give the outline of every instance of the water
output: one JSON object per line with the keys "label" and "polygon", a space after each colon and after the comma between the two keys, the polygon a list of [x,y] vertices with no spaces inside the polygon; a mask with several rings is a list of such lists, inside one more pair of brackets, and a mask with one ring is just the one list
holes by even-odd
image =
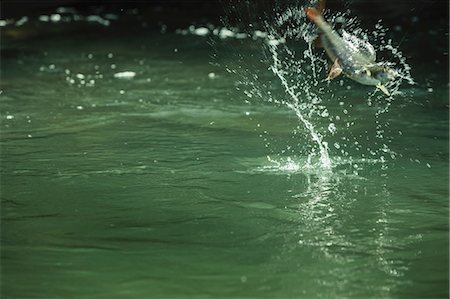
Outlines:
{"label": "water", "polygon": [[[266,43],[268,28],[259,28],[258,38],[239,38],[224,30],[204,37],[205,30],[184,34],[169,30],[164,33],[143,28],[129,30],[91,25],[89,32],[66,34],[64,27],[56,39],[52,35],[37,39],[12,40],[2,46],[10,50],[2,52],[1,114],[2,296],[6,298],[42,297],[125,298],[294,297],[313,298],[448,297],[448,70],[428,70],[419,63],[412,65],[417,85],[402,84],[390,102],[371,89],[348,81],[322,82],[324,57],[304,43],[295,43],[287,37],[285,43]],[[288,56],[293,53],[304,61],[301,68]],[[437,78],[430,87],[424,78]],[[307,60],[316,59],[308,69]],[[306,96],[298,86],[307,87]],[[273,59],[279,54],[279,66]]]}

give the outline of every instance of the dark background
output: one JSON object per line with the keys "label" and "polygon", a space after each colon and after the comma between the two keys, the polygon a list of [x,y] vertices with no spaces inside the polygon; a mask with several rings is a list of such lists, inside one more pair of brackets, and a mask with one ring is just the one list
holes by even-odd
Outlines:
{"label": "dark background", "polygon": [[[110,11],[119,11],[123,9],[138,8],[145,11],[154,9],[165,12],[164,16],[167,23],[176,22],[182,13],[183,19],[189,17],[193,19],[202,18],[212,21],[218,20],[224,13],[224,8],[232,4],[248,4],[252,9],[254,13],[262,13],[265,8],[272,7],[275,2],[279,5],[301,4],[305,1],[285,0],[187,0],[149,0],[133,1],[101,0],[93,1],[79,0],[42,1],[38,0],[1,0],[1,19],[43,14],[54,11],[57,7],[66,6],[73,7],[81,11],[87,12],[94,7],[102,7]],[[351,8],[353,12],[361,15],[371,20],[382,18],[385,23],[406,25],[410,22],[407,17],[416,16],[422,24],[438,25],[448,27],[449,0],[328,0],[326,6],[332,10],[342,10],[342,7]]]}
{"label": "dark background", "polygon": [[[87,15],[91,14],[114,13],[120,15],[120,24],[110,29],[118,31],[155,30],[160,30],[162,26],[166,27],[168,32],[173,32],[179,28],[186,28],[190,25],[205,25],[210,23],[216,26],[222,25],[224,18],[230,20],[228,24],[237,26],[240,24],[233,24],[233,20],[244,22],[262,19],[268,20],[276,7],[280,12],[285,7],[295,5],[304,5],[306,0],[159,0],[133,1],[99,0],[95,1],[79,0],[43,1],[27,0],[1,0],[0,5],[0,19],[17,19],[23,16],[36,19],[40,14],[52,14],[59,7],[73,7],[81,14]],[[448,82],[449,14],[449,0],[327,0],[326,7],[331,11],[344,11],[350,9],[352,15],[356,15],[361,23],[362,28],[374,28],[375,23],[381,19],[384,26],[390,29],[389,33],[396,45],[401,44],[401,48],[410,63],[422,65],[424,71],[429,71],[442,74],[438,79]],[[92,28],[80,26],[64,29],[62,24],[58,24],[60,30],[48,29],[38,29],[31,21],[25,26],[14,28],[1,28],[3,43],[8,43],[8,38],[36,38],[49,37],[53,34],[71,34],[76,29],[78,34],[88,33]],[[130,10],[134,10],[139,19],[146,22],[145,28],[136,29],[127,20],[127,14]],[[239,16],[233,19],[233,14]]]}

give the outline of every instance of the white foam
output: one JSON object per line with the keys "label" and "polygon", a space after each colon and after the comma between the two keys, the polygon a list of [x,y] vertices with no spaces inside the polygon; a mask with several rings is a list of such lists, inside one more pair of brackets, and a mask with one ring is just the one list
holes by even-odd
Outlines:
{"label": "white foam", "polygon": [[86,21],[91,22],[96,22],[104,26],[108,26],[110,25],[110,21],[101,17],[97,15],[90,15],[86,17]]}
{"label": "white foam", "polygon": [[193,30],[193,34],[200,36],[205,36],[209,34],[210,32],[210,30],[208,28],[204,27],[200,27]]}
{"label": "white foam", "polygon": [[254,39],[259,38],[266,38],[268,36],[267,32],[264,32],[259,30],[255,30],[253,34]]}
{"label": "white foam", "polygon": [[132,71],[122,71],[124,72],[119,72],[114,74],[114,77],[120,79],[131,79],[135,77],[136,75],[136,73]]}
{"label": "white foam", "polygon": [[226,28],[222,28],[221,30],[220,28],[219,34],[218,32],[219,37],[223,39],[230,38],[235,36],[235,33],[232,31]]}
{"label": "white foam", "polygon": [[51,15],[50,16],[50,20],[55,23],[61,21],[61,15],[59,14],[53,14]]}
{"label": "white foam", "polygon": [[40,15],[38,19],[40,20],[38,21],[44,22],[48,22],[50,21],[50,17],[47,15]]}
{"label": "white foam", "polygon": [[235,36],[236,39],[243,39],[247,38],[248,35],[245,33],[236,33]]}
{"label": "white foam", "polygon": [[16,20],[16,24],[15,22],[16,26],[20,26],[24,25],[27,21],[28,23],[29,18],[25,16],[21,18],[17,21]]}
{"label": "white foam", "polygon": [[277,39],[272,37],[269,37],[268,41],[267,39],[267,44],[271,46],[277,46],[281,44],[283,44],[287,41],[286,40],[285,38],[281,38]]}
{"label": "white foam", "polygon": [[[259,38],[264,39],[268,37],[268,33],[260,30],[256,30],[253,32],[245,32],[241,31],[237,28],[233,27],[228,28],[224,27],[214,27],[211,23],[206,27],[195,27],[194,25],[190,25],[187,29],[176,29],[176,34],[186,35],[191,34],[199,36],[206,36],[210,34],[217,36],[222,39],[226,39],[231,38],[240,39],[251,38],[255,40]],[[284,39],[280,39],[275,42],[280,43],[284,43],[285,41]]]}
{"label": "white foam", "polygon": [[13,23],[15,22],[12,20],[0,20],[0,27],[3,27]]}

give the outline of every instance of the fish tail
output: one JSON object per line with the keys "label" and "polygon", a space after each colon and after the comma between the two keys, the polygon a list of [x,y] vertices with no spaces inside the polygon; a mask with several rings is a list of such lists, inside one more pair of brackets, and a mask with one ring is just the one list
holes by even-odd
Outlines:
{"label": "fish tail", "polygon": [[317,21],[322,15],[325,8],[325,0],[317,0],[317,3],[316,8],[312,7],[307,7],[304,9],[305,13],[309,20],[310,20],[313,22],[317,22]]}
{"label": "fish tail", "polygon": [[312,7],[308,7],[304,9],[306,15],[308,19],[315,23],[317,22],[317,21],[321,16],[321,14],[318,9]]}
{"label": "fish tail", "polygon": [[317,3],[317,9],[322,15],[325,8],[325,0],[318,0]]}

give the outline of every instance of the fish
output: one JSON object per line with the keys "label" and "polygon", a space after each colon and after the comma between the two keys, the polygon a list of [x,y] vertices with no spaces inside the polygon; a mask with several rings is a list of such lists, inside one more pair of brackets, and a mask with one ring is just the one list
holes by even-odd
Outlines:
{"label": "fish", "polygon": [[319,28],[319,35],[314,43],[316,46],[323,47],[332,64],[329,70],[327,80],[329,81],[337,77],[342,73],[351,79],[361,84],[374,86],[388,96],[391,95],[385,85],[395,80],[397,76],[396,71],[381,62],[376,63],[376,53],[374,47],[369,43],[345,31],[342,31],[342,36],[338,34],[324,18],[323,13],[325,5],[325,0],[318,0],[318,4],[316,8],[312,7],[303,8],[307,18]]}

